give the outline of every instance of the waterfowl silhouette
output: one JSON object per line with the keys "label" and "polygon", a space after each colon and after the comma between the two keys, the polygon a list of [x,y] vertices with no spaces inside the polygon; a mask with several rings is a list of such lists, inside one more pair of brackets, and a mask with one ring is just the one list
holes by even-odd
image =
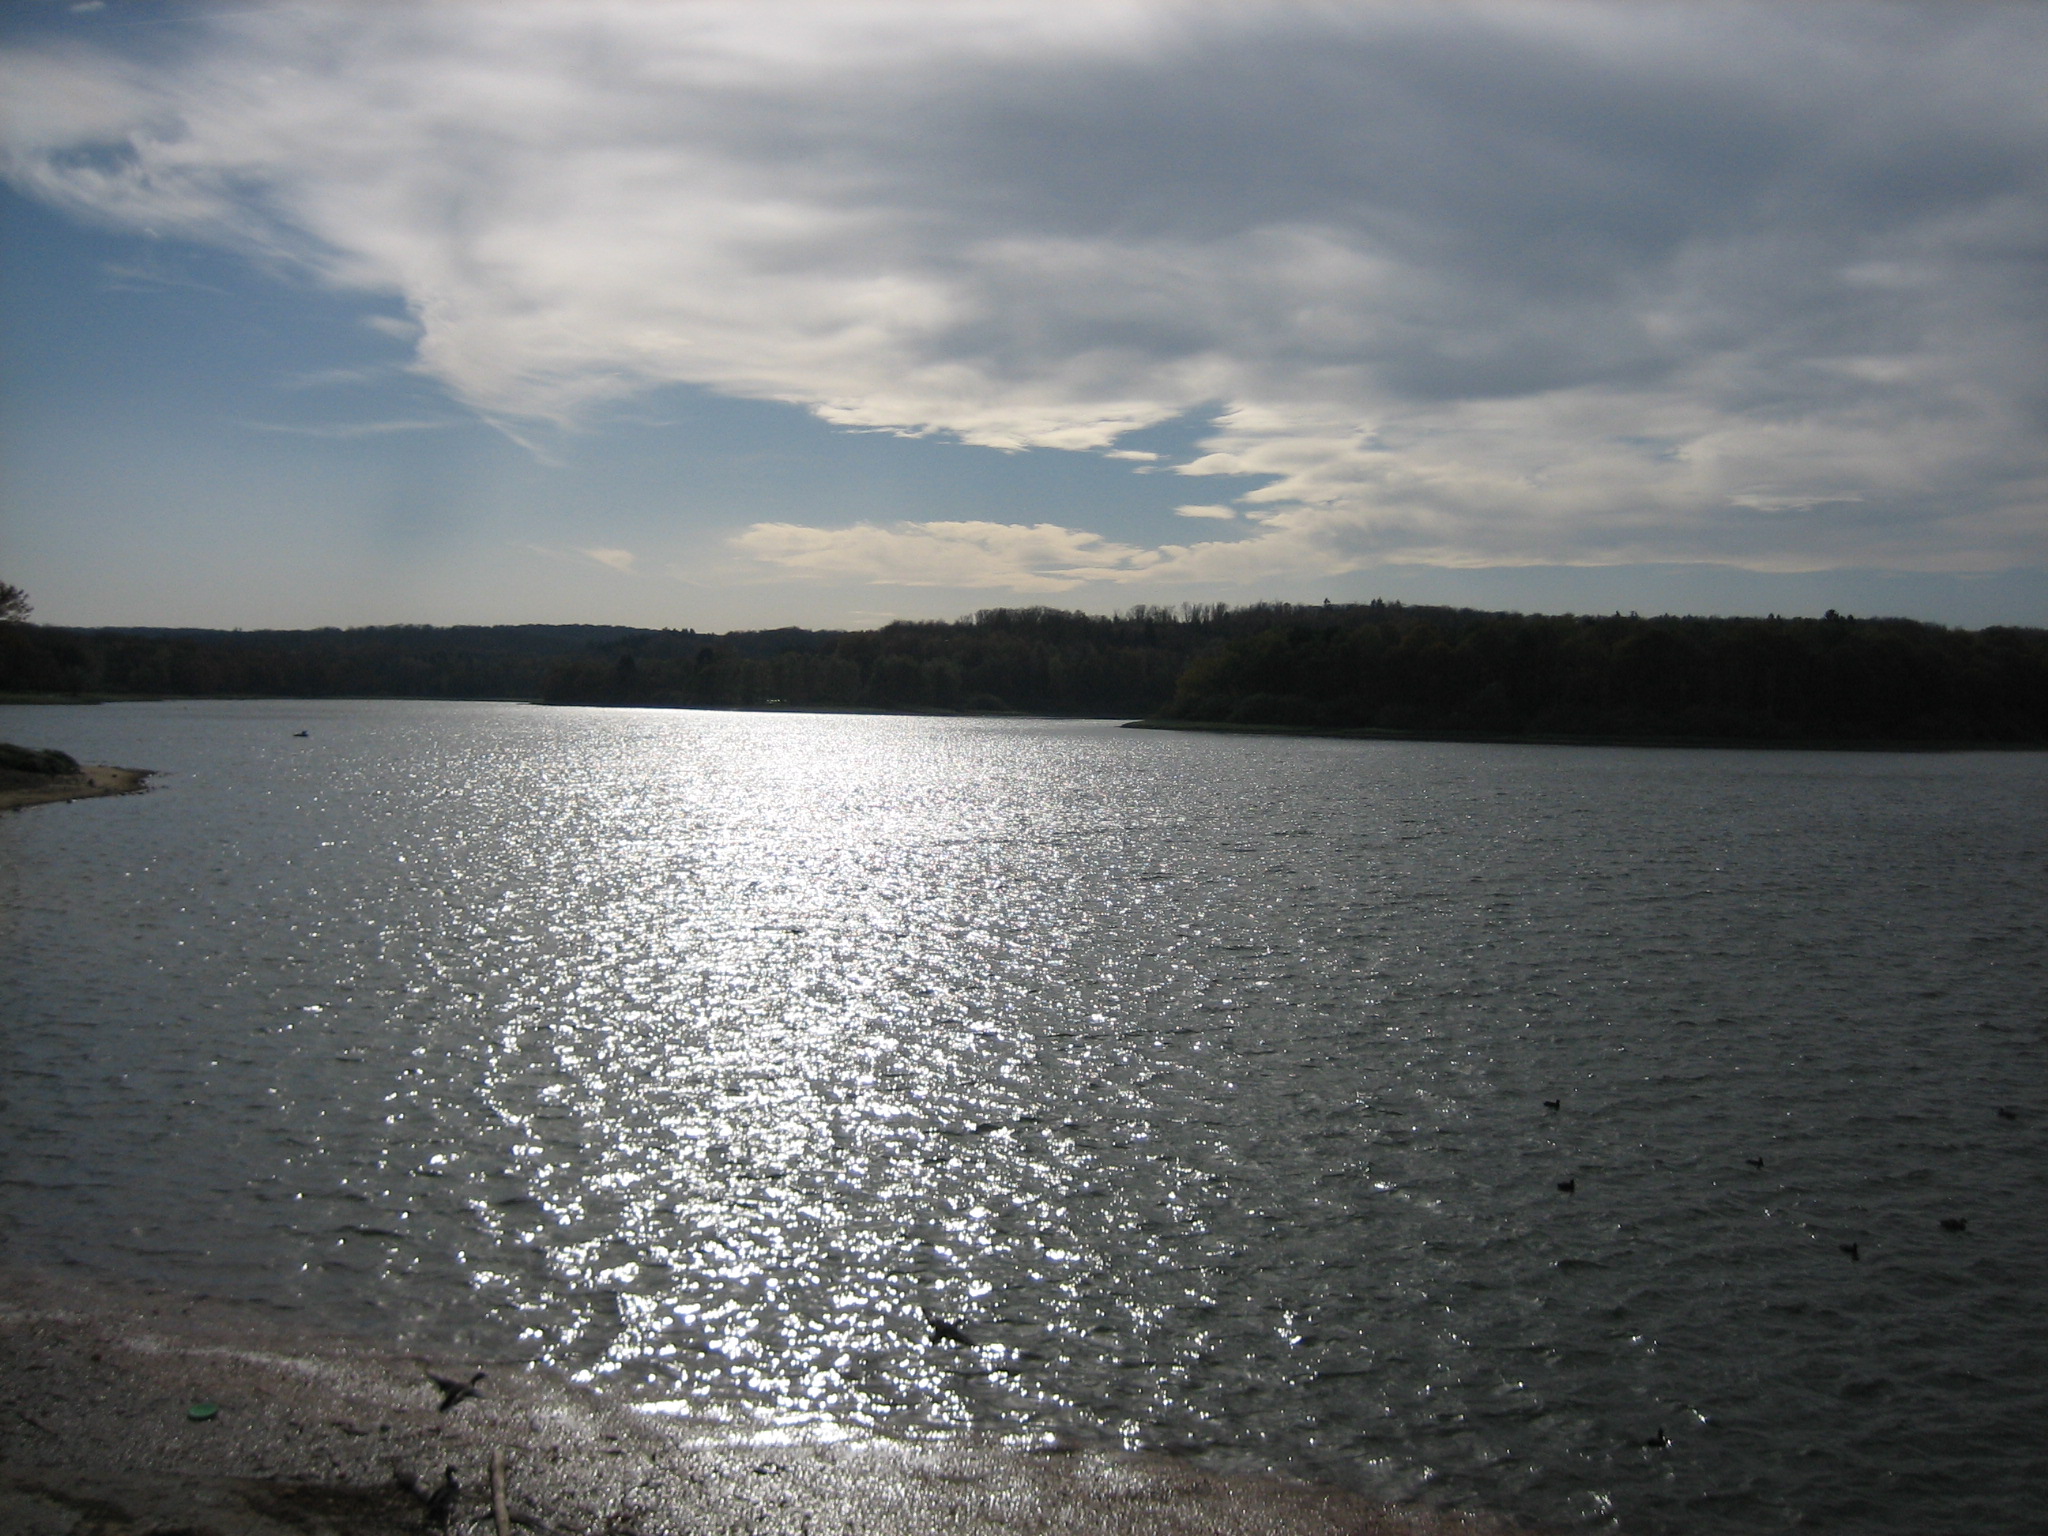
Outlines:
{"label": "waterfowl silhouette", "polygon": [[1941,1218],[1940,1225],[1943,1230],[1951,1232],[1961,1232],[1967,1229],[1967,1218]]}
{"label": "waterfowl silhouette", "polygon": [[2017,1120],[2018,1115],[2016,1110],[2006,1107],[1998,1107],[1996,1112],[1999,1118],[2010,1121]]}
{"label": "waterfowl silhouette", "polygon": [[308,730],[303,729],[293,733],[296,738],[308,738],[310,734]]}
{"label": "waterfowl silhouette", "polygon": [[1576,1188],[1576,1179],[1572,1178],[1558,1182],[1556,1186],[1559,1191],[1569,1194],[1574,1193]]}
{"label": "waterfowl silhouette", "polygon": [[445,1468],[443,1481],[427,1499],[426,1518],[429,1527],[435,1529],[446,1529],[451,1515],[460,1496],[460,1488],[453,1466]]}
{"label": "waterfowl silhouette", "polygon": [[1556,1100],[1544,1100],[1543,1104],[1546,1110],[1555,1112],[1561,1110],[1561,1100]]}
{"label": "waterfowl silhouette", "polygon": [[1852,1242],[1838,1245],[1840,1251],[1848,1256],[1852,1261],[1860,1262],[1860,1243]]}
{"label": "waterfowl silhouette", "polygon": [[1761,1158],[1744,1159],[1752,1167],[1760,1171],[1765,1167],[1765,1160]]}
{"label": "waterfowl silhouette", "polygon": [[438,1410],[445,1413],[463,1400],[478,1395],[477,1386],[485,1377],[485,1371],[479,1368],[467,1382],[429,1372],[429,1379],[440,1389],[443,1395]]}
{"label": "waterfowl silhouette", "polygon": [[932,1341],[950,1343],[970,1348],[975,1347],[975,1340],[956,1322],[927,1310],[923,1314],[927,1323]]}
{"label": "waterfowl silhouette", "polygon": [[1664,1428],[1660,1425],[1653,1437],[1640,1442],[1642,1448],[1655,1449],[1664,1449],[1669,1447],[1670,1442]]}

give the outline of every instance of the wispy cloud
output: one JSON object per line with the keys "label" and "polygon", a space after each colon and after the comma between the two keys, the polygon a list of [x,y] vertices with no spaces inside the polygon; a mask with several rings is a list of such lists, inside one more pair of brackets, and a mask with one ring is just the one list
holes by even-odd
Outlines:
{"label": "wispy cloud", "polygon": [[285,423],[244,420],[240,425],[254,431],[312,438],[347,440],[395,434],[443,430],[468,425],[464,420],[450,418],[437,419],[402,419],[366,422],[318,423]]}
{"label": "wispy cloud", "polygon": [[1105,539],[1097,534],[1053,524],[1019,525],[977,521],[929,521],[830,529],[783,523],[758,523],[730,541],[736,552],[789,575],[890,586],[1005,589],[1022,593],[1056,594],[1092,583],[1130,581],[1167,559],[1165,552],[1137,548]]}
{"label": "wispy cloud", "polygon": [[387,365],[324,368],[286,375],[278,380],[278,387],[294,391],[353,387],[386,382],[401,371],[396,367]]}
{"label": "wispy cloud", "polygon": [[1858,494],[1793,493],[1785,494],[1751,491],[1730,496],[1730,504],[1768,513],[1801,512],[1826,504],[1860,502],[1864,498]]}
{"label": "wispy cloud", "polygon": [[[846,428],[952,435],[988,447],[1094,449],[1150,470],[1263,477],[1240,540],[1146,551],[1061,526],[937,522],[845,530],[762,523],[740,545],[775,568],[917,583],[1172,581],[1233,564],[1250,579],[1278,562],[1586,563],[1706,559],[1775,570],[1845,564],[1972,570],[2048,561],[2048,315],[2039,302],[2048,209],[2048,11],[2036,6],[1845,3],[1823,7],[1477,0],[1436,5],[994,0],[990,3],[450,3],[432,6],[262,7],[206,14],[164,55],[22,48],[0,53],[5,169],[19,187],[97,218],[213,240],[403,304],[418,324],[417,365],[510,435],[674,383],[801,405]],[[1173,464],[1116,445],[1125,433],[1222,402],[1201,453]]]}
{"label": "wispy cloud", "polygon": [[638,558],[634,552],[620,548],[588,547],[578,551],[590,559],[621,573],[631,574]]}
{"label": "wispy cloud", "polygon": [[226,289],[190,277],[170,269],[165,263],[113,262],[102,262],[100,269],[108,289],[113,291],[152,292],[167,289],[185,289],[230,297]]}

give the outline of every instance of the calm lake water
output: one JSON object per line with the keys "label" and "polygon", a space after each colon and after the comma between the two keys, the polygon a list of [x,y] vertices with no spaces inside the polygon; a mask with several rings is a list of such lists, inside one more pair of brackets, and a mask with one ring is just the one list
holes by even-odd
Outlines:
{"label": "calm lake water", "polygon": [[[0,738],[166,771],[151,795],[0,816],[0,1230],[12,1260],[252,1298],[339,1330],[557,1365],[698,1425],[1124,1443],[1576,1528],[1646,1532],[2023,1530],[2048,1492],[2048,756],[1698,752],[1353,742],[1135,732],[1100,723],[651,712],[366,702],[0,708]],[[932,1339],[925,1314],[956,1320],[973,1346]]]}

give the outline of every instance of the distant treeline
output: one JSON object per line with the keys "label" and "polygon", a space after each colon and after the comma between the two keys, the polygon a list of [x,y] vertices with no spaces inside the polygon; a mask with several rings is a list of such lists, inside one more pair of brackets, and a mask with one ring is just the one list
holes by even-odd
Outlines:
{"label": "distant treeline", "polygon": [[1186,669],[1162,717],[1176,721],[1430,733],[1770,741],[2048,744],[2048,630],[2009,628],[1963,631],[1905,620],[1625,617],[1527,616],[1376,604],[1335,626],[1277,625],[1198,658]]}
{"label": "distant treeline", "polygon": [[1139,607],[1106,618],[1043,608],[986,610],[956,622],[898,622],[870,632],[779,630],[718,634],[598,626],[390,627],[296,631],[88,630],[0,623],[0,693],[68,695],[503,698],[561,703],[994,712],[1159,718],[1162,722],[1482,734],[1755,740],[2048,743],[2048,631],[2011,628],[1964,632],[1910,621],[1529,616],[1378,604]]}
{"label": "distant treeline", "polygon": [[58,628],[25,624],[0,625],[0,692],[113,696],[212,696],[508,698],[555,702],[719,707],[782,706],[1139,716],[1165,705],[1187,660],[1200,649],[1283,624],[1327,623],[1352,610],[1275,604],[1232,607],[1219,604],[1135,609],[1109,618],[1042,608],[986,610],[959,622],[899,622],[874,631],[842,632],[791,628],[718,634],[599,626],[387,627],[278,631]]}
{"label": "distant treeline", "polygon": [[0,625],[0,693],[110,696],[210,696],[506,698],[553,702],[734,707],[781,705],[872,709],[1138,715],[1163,707],[1188,659],[1201,648],[1283,624],[1321,624],[1348,610],[1277,605],[1220,605],[1147,608],[1105,618],[1042,608],[984,611],[959,622],[900,622],[869,632],[786,629],[719,634],[597,626],[383,627],[289,631],[58,628],[21,623]]}
{"label": "distant treeline", "polygon": [[543,696],[555,702],[621,702],[713,706],[776,704],[906,710],[1037,713],[1107,717],[1146,715],[1165,706],[1190,658],[1203,649],[1286,624],[1302,627],[1335,622],[1336,609],[1267,604],[1233,608],[1220,604],[1169,608],[1140,606],[1107,618],[1045,608],[984,610],[961,621],[898,622],[874,631],[831,633],[784,631],[702,638],[665,632],[619,638],[553,670]]}
{"label": "distant treeline", "polygon": [[549,670],[571,654],[634,632],[621,627],[544,625],[477,627],[392,626],[344,629],[228,631],[175,629],[76,629],[17,623],[0,625],[0,693],[118,696],[209,696],[483,698],[537,699]]}

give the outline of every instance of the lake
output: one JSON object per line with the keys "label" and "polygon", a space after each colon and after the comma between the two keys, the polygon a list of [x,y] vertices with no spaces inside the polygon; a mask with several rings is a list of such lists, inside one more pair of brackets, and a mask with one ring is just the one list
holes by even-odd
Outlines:
{"label": "lake", "polygon": [[0,738],[163,772],[151,794],[0,816],[0,1229],[10,1261],[230,1295],[381,1340],[549,1363],[701,1432],[998,1436],[1024,1445],[1125,1444],[1575,1529],[1668,1532],[2020,1530],[2048,1490],[2048,755],[1771,753],[1372,742],[1124,731],[1106,722],[554,709],[505,704],[261,701],[0,709]]}

